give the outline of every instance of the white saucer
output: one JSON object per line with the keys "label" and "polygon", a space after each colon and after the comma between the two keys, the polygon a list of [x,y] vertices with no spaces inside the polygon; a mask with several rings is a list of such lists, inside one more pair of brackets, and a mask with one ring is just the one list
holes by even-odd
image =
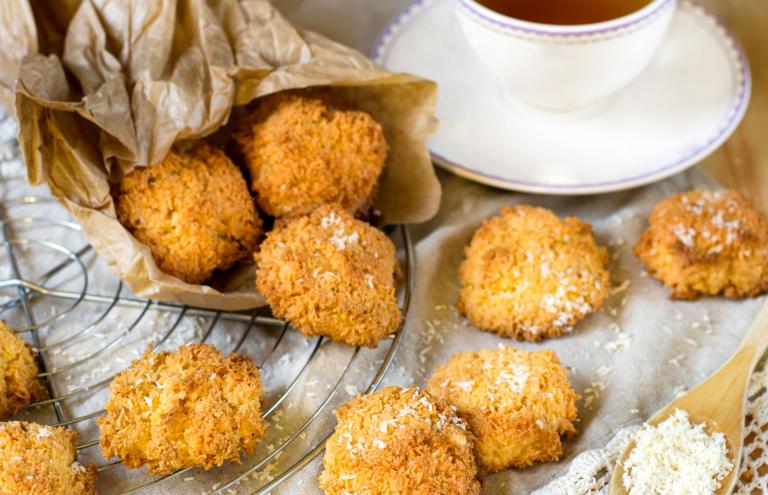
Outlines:
{"label": "white saucer", "polygon": [[439,83],[437,115],[441,125],[429,144],[434,161],[459,175],[497,187],[538,193],[583,194],[621,190],[660,180],[689,167],[715,150],[735,130],[747,107],[751,85],[750,71],[740,46],[716,19],[699,7],[686,2],[680,3],[665,41],[648,69],[631,85],[599,107],[579,113],[561,114],[544,112],[503,98],[492,76],[471,51],[454,16],[452,0],[417,0],[392,20],[379,37],[373,51],[373,58],[391,71],[414,73]]}

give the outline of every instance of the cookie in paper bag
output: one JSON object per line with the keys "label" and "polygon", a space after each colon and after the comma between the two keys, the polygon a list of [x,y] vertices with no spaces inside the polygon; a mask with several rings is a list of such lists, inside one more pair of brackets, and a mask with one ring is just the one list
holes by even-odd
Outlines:
{"label": "cookie in paper bag", "polygon": [[387,156],[387,145],[381,125],[367,113],[356,109],[328,91],[314,90],[282,92],[258,99],[253,110],[239,122],[232,137],[234,154],[242,159],[250,177],[251,187],[255,194],[260,208],[269,215],[276,217],[291,217],[307,214],[323,204],[336,203],[351,213],[362,211],[370,204]]}
{"label": "cookie in paper bag", "polygon": [[149,247],[156,263],[161,270],[189,283],[200,284],[209,279],[215,270],[227,270],[240,261],[249,259],[261,234],[261,222],[240,171],[223,152],[200,140],[190,146],[173,150],[159,163],[146,167],[136,168],[119,182],[115,203],[118,220],[141,242]]}

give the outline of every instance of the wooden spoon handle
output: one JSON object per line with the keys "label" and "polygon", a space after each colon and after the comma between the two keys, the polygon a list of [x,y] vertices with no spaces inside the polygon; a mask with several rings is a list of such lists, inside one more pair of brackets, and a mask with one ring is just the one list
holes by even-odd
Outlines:
{"label": "wooden spoon handle", "polygon": [[752,353],[750,368],[749,367],[750,374],[754,369],[758,362],[768,347],[768,300],[762,306],[744,338],[737,353],[741,351],[747,351]]}

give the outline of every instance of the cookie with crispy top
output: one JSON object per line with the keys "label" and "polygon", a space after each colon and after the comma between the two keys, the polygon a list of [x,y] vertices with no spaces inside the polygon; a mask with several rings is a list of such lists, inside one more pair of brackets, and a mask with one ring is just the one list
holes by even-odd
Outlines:
{"label": "cookie with crispy top", "polygon": [[326,445],[326,451],[323,459],[324,469],[320,477],[320,485],[326,495],[368,494],[373,495],[477,495],[480,491],[474,454],[474,436],[468,429],[466,424],[449,405],[415,388],[386,387],[380,391],[357,397],[337,409],[338,425]]}
{"label": "cookie with crispy top", "polygon": [[327,91],[313,90],[281,92],[258,99],[252,111],[239,122],[233,136],[233,150],[242,160],[250,175],[251,188],[256,194],[259,207],[268,214],[277,217],[287,217],[307,214],[322,204],[337,203],[350,212],[361,210],[370,202],[387,157],[387,145],[382,127],[368,113],[353,108]]}
{"label": "cookie with crispy top", "polygon": [[261,222],[241,172],[222,151],[204,142],[198,142],[171,151],[161,162],[147,167],[138,167],[124,177],[119,184],[115,200],[115,206],[118,219],[140,242],[148,246],[157,265],[162,271],[189,283],[200,284],[209,279],[215,270],[227,270],[239,261],[249,260],[261,234]]}
{"label": "cookie with crispy top", "polygon": [[396,330],[401,320],[401,314],[396,297],[395,275],[398,269],[394,244],[384,233],[364,222],[355,219],[339,205],[323,205],[309,215],[291,220],[269,232],[255,257],[258,264],[256,279],[257,288],[264,296],[275,316],[286,319],[307,336],[324,335],[336,341],[356,346],[375,346],[377,342]]}
{"label": "cookie with crispy top", "polygon": [[507,347],[476,352],[462,352],[454,354],[446,364],[438,368],[429,380],[427,390],[435,396],[457,407],[459,413],[466,419],[477,438],[477,460],[483,470],[493,472],[512,467],[523,468],[535,463],[558,460],[563,454],[561,436],[570,437],[576,433],[574,423],[577,419],[576,401],[578,397],[568,381],[567,374],[553,350],[529,352]]}
{"label": "cookie with crispy top", "polygon": [[729,298],[753,297],[768,291],[768,219],[751,205],[745,197],[734,191],[693,190],[667,197],[656,205],[650,216],[650,224],[634,245],[634,251],[649,273],[663,282],[670,290],[671,297],[678,299],[695,299],[703,295],[723,295]]}
{"label": "cookie with crispy top", "polygon": [[53,495],[95,495],[95,470],[93,466],[83,466],[77,462],[76,449],[77,433],[64,428],[39,425],[34,423],[13,421],[0,423],[0,495],[38,494]]}
{"label": "cookie with crispy top", "polygon": [[4,321],[0,320],[0,418],[13,417],[34,400],[43,399],[46,395],[44,388],[36,377],[38,373],[38,367],[31,348],[24,340],[13,332]]}
{"label": "cookie with crispy top", "polygon": [[457,307],[478,328],[521,340],[536,341],[546,337],[556,337],[570,331],[577,322],[599,309],[608,293],[609,280],[607,251],[594,242],[590,225],[574,217],[561,219],[547,209],[524,205],[504,207],[499,214],[484,222],[465,249],[465,259],[458,270],[461,286]]}
{"label": "cookie with crispy top", "polygon": [[258,369],[255,363],[247,357],[233,354],[225,358],[212,344],[185,345],[174,352],[154,353],[150,348],[127,369],[117,374],[110,386],[111,398],[105,407],[107,415],[98,419],[101,434],[100,445],[105,457],[119,456],[126,467],[135,468],[145,465],[151,474],[165,474],[187,467],[203,467],[207,470],[228,460],[239,461],[241,449],[251,455],[265,433],[265,423],[261,416],[263,390]]}

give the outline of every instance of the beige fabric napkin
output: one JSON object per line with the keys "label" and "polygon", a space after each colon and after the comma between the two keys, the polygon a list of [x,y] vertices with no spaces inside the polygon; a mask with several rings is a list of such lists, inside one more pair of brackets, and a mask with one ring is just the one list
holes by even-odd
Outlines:
{"label": "beige fabric napkin", "polygon": [[[630,247],[646,224],[647,215],[655,203],[671,193],[693,187],[716,186],[696,169],[647,188],[600,196],[567,198],[523,195],[482,187],[446,173],[439,174],[445,191],[438,216],[429,223],[412,228],[417,257],[415,291],[400,351],[384,383],[423,385],[434,368],[456,351],[493,347],[503,342],[528,349],[553,348],[571,369],[570,380],[581,395],[579,437],[566,443],[564,460],[522,471],[506,471],[486,478],[483,494],[527,494],[565,472],[577,453],[606,444],[620,427],[641,421],[683,389],[700,381],[730,356],[762,300],[730,301],[710,298],[695,302],[669,301],[662,285],[644,275]],[[597,240],[610,248],[614,293],[602,311],[580,324],[572,335],[538,344],[520,344],[476,330],[455,312],[457,268],[463,256],[462,249],[483,219],[497,212],[500,206],[522,202],[549,207],[561,215],[575,215],[593,224]],[[205,492],[240,473],[269,451],[270,444],[296,430],[316,407],[324,392],[338,377],[353,351],[342,346],[322,345],[288,405],[277,412],[263,450],[240,466],[230,464],[206,473],[195,470],[162,483],[145,493],[184,494]],[[404,4],[403,0],[387,2],[283,0],[276,2],[294,22],[366,51],[387,19]],[[236,493],[251,493],[288,467],[333,428],[332,417],[318,423],[259,474],[231,489]],[[123,345],[125,349],[106,356],[86,370],[91,381],[97,380],[103,367],[122,368],[148,340],[162,334],[173,319],[150,316]],[[280,377],[298,368],[312,344],[290,331],[286,341],[272,359],[262,363],[268,396],[279,392]],[[360,353],[330,408],[362,389],[381,359],[382,349]],[[320,494],[316,481],[321,465],[316,459],[278,487],[271,494],[303,495]],[[118,468],[99,474],[101,493],[116,493],[152,479],[141,470],[128,472]],[[120,310],[103,322],[89,343],[98,347],[100,341],[122,331],[136,317],[136,310]],[[87,256],[92,291],[115,291],[116,281],[102,261]],[[243,325],[220,322],[208,339],[228,353],[242,331]],[[186,318],[168,348],[206,333],[210,318]],[[265,328],[243,349],[257,358],[267,354],[276,334]],[[102,391],[67,406],[71,415],[100,408],[108,396]],[[6,200],[31,193],[20,180],[2,182],[0,197]],[[53,219],[67,217],[62,208],[54,204],[29,206],[29,210]],[[95,425],[91,421],[78,427],[84,440],[96,439]],[[63,373],[61,387],[79,385],[82,376],[68,377]],[[97,448],[84,449],[83,457],[101,462]],[[58,327],[55,340],[68,336],[65,318]],[[30,411],[28,418],[52,421],[41,412]],[[69,243],[67,236],[51,231],[57,242]],[[74,236],[70,247],[77,248],[81,238]],[[92,351],[86,343],[73,352]],[[69,283],[75,290],[80,278],[74,277]],[[84,313],[78,312],[78,321],[85,321]],[[13,206],[16,215],[22,207]]]}
{"label": "beige fabric napkin", "polygon": [[[462,250],[483,218],[495,213],[503,205],[522,201],[551,208],[561,215],[575,215],[592,223],[599,242],[610,247],[612,279],[618,289],[601,312],[579,325],[573,335],[537,344],[518,345],[527,349],[553,348],[571,370],[570,380],[581,395],[579,437],[567,443],[564,460],[522,471],[508,471],[485,478],[484,494],[527,494],[565,472],[571,460],[581,451],[605,445],[622,426],[640,422],[683,390],[699,382],[730,357],[763,299],[737,301],[706,299],[696,302],[669,301],[664,287],[645,275],[631,252],[631,244],[645,226],[648,213],[658,200],[677,191],[697,187],[715,187],[714,182],[696,169],[658,184],[641,189],[599,196],[562,198],[513,194],[477,185],[446,173],[440,175],[444,190],[440,212],[435,219],[414,229],[418,264],[414,302],[406,329],[406,339],[397,359],[393,382],[422,384],[437,364],[442,364],[454,351],[480,349],[513,342],[477,331],[455,313],[457,268],[463,256]],[[367,52],[386,22],[410,2],[401,0],[387,2],[330,0],[321,3],[304,0],[279,0],[275,3],[294,23],[314,30]],[[303,487],[317,474],[318,462],[304,480],[285,485],[283,493],[321,493]],[[355,23],[340,22],[340,11]]]}
{"label": "beige fabric napkin", "polygon": [[[484,495],[527,494],[565,473],[572,459],[580,452],[605,445],[621,427],[642,421],[680,392],[701,381],[729,357],[757,311],[762,300],[730,301],[713,297],[695,302],[670,301],[662,285],[646,275],[631,253],[631,245],[645,226],[647,216],[654,204],[667,195],[693,187],[717,187],[703,173],[693,170],[652,186],[631,191],[592,197],[560,198],[507,193],[471,183],[451,175],[441,174],[445,197],[435,220],[413,229],[417,250],[416,293],[405,331],[405,340],[395,363],[395,370],[388,382],[423,385],[436,366],[445,362],[456,351],[490,348],[502,343],[530,350],[552,348],[571,370],[570,381],[583,398],[579,405],[579,437],[565,443],[565,457],[560,462],[540,465],[526,470],[509,470],[485,478]],[[463,248],[483,219],[495,213],[503,204],[526,203],[549,207],[562,216],[573,215],[592,223],[598,242],[610,248],[613,294],[602,311],[578,325],[572,335],[535,344],[519,343],[478,331],[456,313],[457,269],[463,257]],[[319,490],[311,488],[321,467],[317,462],[275,494],[320,494]]]}

